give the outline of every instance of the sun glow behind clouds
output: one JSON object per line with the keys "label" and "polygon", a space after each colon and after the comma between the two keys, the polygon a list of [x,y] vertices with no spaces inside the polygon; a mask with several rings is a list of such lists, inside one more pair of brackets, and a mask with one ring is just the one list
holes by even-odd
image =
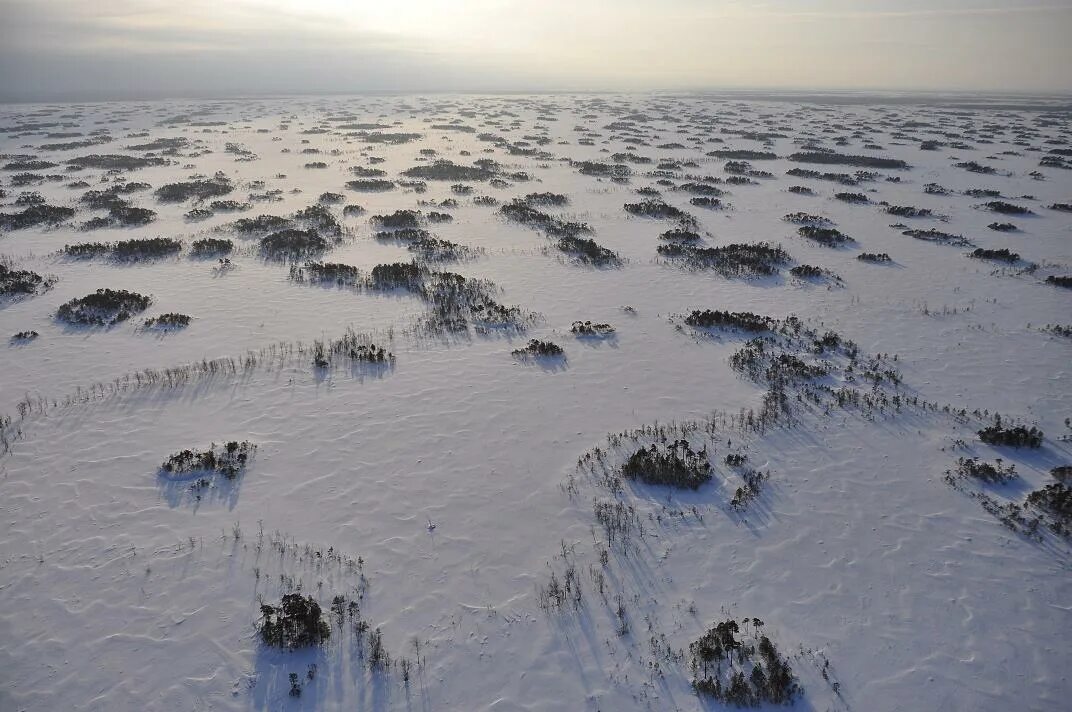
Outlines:
{"label": "sun glow behind clouds", "polygon": [[465,89],[667,89],[716,87],[985,89],[1071,91],[1072,50],[1065,37],[1072,24],[1072,0],[1041,4],[1027,0],[831,0],[541,0],[184,0],[111,0],[105,3],[76,0],[0,0],[0,60],[5,70],[0,96],[36,91],[62,93],[64,84],[84,88],[98,80],[130,88],[155,87],[159,92],[236,91],[252,92]]}

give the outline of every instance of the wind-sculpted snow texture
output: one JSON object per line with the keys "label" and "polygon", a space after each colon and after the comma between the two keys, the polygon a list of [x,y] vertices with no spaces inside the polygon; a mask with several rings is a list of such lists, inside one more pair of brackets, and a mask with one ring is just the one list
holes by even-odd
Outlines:
{"label": "wind-sculpted snow texture", "polygon": [[1066,105],[831,104],[681,95],[382,96],[6,106],[0,112],[0,710],[700,710],[751,707],[815,710],[1067,710],[1072,548],[1072,291],[1072,127]]}

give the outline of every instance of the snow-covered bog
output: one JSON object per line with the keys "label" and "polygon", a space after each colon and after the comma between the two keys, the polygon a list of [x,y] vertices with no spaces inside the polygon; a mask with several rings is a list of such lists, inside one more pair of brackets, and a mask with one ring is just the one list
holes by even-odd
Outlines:
{"label": "snow-covered bog", "polygon": [[1063,709],[1069,696],[1070,398],[1072,131],[1060,106],[809,104],[682,95],[439,96],[342,97],[8,106],[0,113],[0,349],[0,605],[2,709],[717,709],[729,706],[828,710]]}

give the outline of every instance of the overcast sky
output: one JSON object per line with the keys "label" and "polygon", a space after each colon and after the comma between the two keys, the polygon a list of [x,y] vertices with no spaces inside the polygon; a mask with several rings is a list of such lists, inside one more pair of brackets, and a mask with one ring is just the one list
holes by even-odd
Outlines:
{"label": "overcast sky", "polygon": [[790,89],[987,90],[1072,94],[1072,0],[487,0],[0,0],[0,100],[43,100],[319,92],[464,90],[697,89],[739,88]]}

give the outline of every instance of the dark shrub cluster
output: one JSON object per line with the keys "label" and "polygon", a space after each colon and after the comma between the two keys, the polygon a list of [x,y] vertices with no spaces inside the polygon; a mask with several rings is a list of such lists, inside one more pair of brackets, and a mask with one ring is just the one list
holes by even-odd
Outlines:
{"label": "dark shrub cluster", "polygon": [[130,318],[133,314],[143,311],[151,304],[151,298],[134,292],[104,288],[84,297],[73,299],[60,306],[55,314],[59,320],[72,324],[99,325],[111,325]]}
{"label": "dark shrub cluster", "polygon": [[869,203],[869,198],[865,195],[861,193],[845,192],[838,192],[833,196],[837,199],[846,202],[856,204],[864,204]]}
{"label": "dark shrub cluster", "polygon": [[798,234],[806,238],[828,247],[839,247],[854,242],[854,239],[844,234],[835,228],[827,227],[821,227],[809,225],[804,225],[798,228]]}
{"label": "dark shrub cluster", "polygon": [[825,227],[834,225],[833,221],[825,217],[804,212],[794,212],[783,216],[784,221],[803,226]]}
{"label": "dark shrub cluster", "polygon": [[974,161],[957,162],[955,166],[973,173],[984,174],[993,174],[997,172],[993,167],[980,164]]}
{"label": "dark shrub cluster", "polygon": [[1012,232],[1018,230],[1015,224],[1004,222],[994,222],[987,225],[989,229],[1000,232]]}
{"label": "dark shrub cluster", "polygon": [[803,195],[814,195],[814,191],[810,187],[804,186],[795,185],[790,187],[786,190],[791,193]]}
{"label": "dark shrub cluster", "polygon": [[938,244],[961,247],[970,247],[974,245],[970,240],[960,235],[948,233],[932,228],[926,230],[918,229],[911,229],[903,231],[902,234],[916,239]]}
{"label": "dark shrub cluster", "polygon": [[994,464],[973,458],[959,458],[956,463],[955,473],[959,475],[976,479],[993,484],[1002,484],[1016,478],[1015,465],[1004,466],[1000,459]]}
{"label": "dark shrub cluster", "polygon": [[280,604],[276,606],[261,604],[261,618],[258,629],[261,639],[266,646],[288,649],[296,649],[319,645],[330,636],[330,627],[327,621],[323,619],[320,606],[312,596],[303,596],[299,593],[284,594]]}
{"label": "dark shrub cluster", "polygon": [[1006,248],[994,249],[977,248],[968,255],[974,258],[1000,261],[1008,263],[1014,263],[1020,260],[1020,255],[1011,251]]}
{"label": "dark shrub cluster", "polygon": [[483,167],[458,165],[448,160],[438,160],[430,164],[413,167],[405,170],[401,173],[408,178],[428,180],[471,181],[483,181],[494,177],[495,173]]}
{"label": "dark shrub cluster", "polygon": [[568,237],[591,232],[591,228],[587,224],[564,220],[539,210],[520,199],[516,199],[504,205],[498,211],[507,219],[542,230],[550,236],[559,237]]}
{"label": "dark shrub cluster", "polygon": [[1072,527],[1072,489],[1063,482],[1049,484],[1038,490],[1031,492],[1027,497],[1027,504],[1036,508],[1050,515],[1052,522],[1051,526],[1055,532],[1064,536],[1068,536]]}
{"label": "dark shrub cluster", "polygon": [[1018,448],[1040,448],[1045,434],[1035,426],[1028,428],[1021,425],[1008,428],[1002,427],[1000,423],[981,429],[977,433],[981,440],[988,444],[999,446],[1006,446]]}
{"label": "dark shrub cluster", "polygon": [[32,295],[47,290],[56,280],[44,277],[39,274],[29,270],[20,270],[12,269],[0,260],[0,297],[12,295]]}
{"label": "dark shrub cluster", "polygon": [[1025,207],[1003,201],[992,201],[984,204],[982,207],[993,212],[1004,214],[1019,215],[1033,214],[1031,210]]}
{"label": "dark shrub cluster", "polygon": [[831,165],[847,165],[864,168],[902,169],[908,168],[908,164],[903,160],[871,156],[846,155],[829,152],[799,152],[789,155],[789,160],[797,162]]}
{"label": "dark shrub cluster", "polygon": [[19,342],[26,342],[31,341],[39,336],[38,332],[33,330],[27,330],[15,333],[11,338],[12,341]]}
{"label": "dark shrub cluster", "polygon": [[712,310],[693,310],[685,319],[685,323],[692,327],[730,329],[737,329],[750,332],[758,332],[770,330],[774,320],[767,317],[748,312],[735,312]]}
{"label": "dark shrub cluster", "polygon": [[581,337],[596,337],[603,338],[611,336],[615,333],[615,329],[609,324],[605,323],[595,323],[587,321],[575,321],[571,326],[570,332]]}
{"label": "dark shrub cluster", "polygon": [[668,230],[660,234],[659,239],[672,242],[693,243],[700,241],[701,237],[699,234],[684,227]]}
{"label": "dark shrub cluster", "polygon": [[216,238],[203,238],[193,242],[191,246],[191,255],[198,257],[213,257],[225,255],[229,255],[233,252],[234,244],[232,240]]}
{"label": "dark shrub cluster", "polygon": [[567,235],[558,239],[555,245],[558,250],[567,254],[584,263],[599,266],[611,266],[620,264],[621,260],[617,253],[598,244],[594,240],[573,235]]}
{"label": "dark shrub cluster", "polygon": [[242,474],[256,449],[256,445],[248,441],[229,441],[219,448],[213,443],[208,449],[202,451],[186,449],[171,455],[162,464],[160,470],[166,476],[186,475],[200,473],[222,475],[228,479],[233,479]]}
{"label": "dark shrub cluster", "polygon": [[693,450],[687,441],[683,439],[666,444],[653,443],[649,448],[641,448],[632,454],[622,468],[622,476],[651,485],[662,485],[695,490],[712,479],[711,468],[706,449]]}
{"label": "dark shrub cluster", "polygon": [[578,169],[578,172],[584,175],[598,177],[605,177],[617,181],[627,181],[632,172],[626,164],[612,164],[590,161],[571,161],[570,165]]}
{"label": "dark shrub cluster", "polygon": [[217,197],[231,193],[234,188],[232,182],[222,173],[217,173],[212,179],[195,179],[183,182],[167,184],[157,189],[155,194],[160,202],[182,202],[192,198],[202,200]]}
{"label": "dark shrub cluster", "polygon": [[239,232],[245,234],[268,232],[283,229],[291,226],[293,222],[289,219],[281,216],[267,215],[262,214],[254,218],[242,218],[235,222],[235,229]]}
{"label": "dark shrub cluster", "polygon": [[371,222],[384,228],[393,229],[417,228],[420,223],[420,213],[414,210],[400,209],[391,214],[383,215],[373,215],[370,219]]}
{"label": "dark shrub cluster", "polygon": [[533,357],[552,358],[564,356],[564,350],[559,346],[552,342],[535,339],[531,339],[525,347],[513,350],[512,355],[516,357]]}
{"label": "dark shrub cluster", "polygon": [[907,206],[887,205],[884,210],[889,214],[901,217],[915,218],[932,216],[931,210],[923,208],[919,208],[912,206]]}
{"label": "dark shrub cluster", "polygon": [[[700,695],[714,698],[718,702],[744,708],[768,704],[787,705],[792,703],[802,692],[786,656],[781,655],[769,638],[758,633],[763,624],[759,619],[745,619],[740,623],[731,618],[716,624],[699,639],[689,646],[694,689]],[[748,639],[741,632],[751,624],[756,636]]]}
{"label": "dark shrub cluster", "polygon": [[790,256],[781,247],[763,242],[759,243],[736,243],[716,248],[705,248],[675,243],[657,246],[657,253],[669,259],[678,260],[690,267],[698,269],[712,269],[725,276],[740,277],[767,276],[777,274],[780,266],[789,262]]}
{"label": "dark shrub cluster", "polygon": [[877,253],[863,252],[858,255],[856,259],[861,261],[875,263],[887,263],[892,262],[892,258],[886,253]]}
{"label": "dark shrub cluster", "polygon": [[182,248],[182,242],[172,238],[157,237],[157,238],[134,239],[116,242],[111,248],[111,254],[115,259],[123,261],[135,261],[145,259],[164,257],[178,253]]}
{"label": "dark shrub cluster", "polygon": [[350,190],[360,192],[378,192],[390,190],[395,187],[395,183],[390,180],[379,178],[365,178],[348,181],[345,183],[345,187]]}
{"label": "dark shrub cluster", "polygon": [[1072,289],[1072,276],[1054,275],[1050,275],[1045,279],[1045,283],[1068,289]]}
{"label": "dark shrub cluster", "polygon": [[69,207],[48,205],[43,203],[38,203],[30,205],[20,212],[12,213],[0,213],[0,229],[10,230],[23,229],[43,224],[52,225],[62,223],[75,215],[75,209]]}
{"label": "dark shrub cluster", "polygon": [[165,330],[181,329],[187,327],[190,323],[191,317],[187,315],[179,313],[166,313],[159,316],[146,319],[144,323],[144,327]]}
{"label": "dark shrub cluster", "polygon": [[133,170],[147,167],[167,165],[169,163],[167,159],[156,157],[132,156],[117,154],[93,154],[69,159],[64,163],[79,169],[91,168],[105,170]]}
{"label": "dark shrub cluster", "polygon": [[277,231],[266,236],[260,240],[260,247],[266,256],[277,259],[296,258],[323,252],[331,247],[331,242],[312,229],[304,229],[290,228]]}
{"label": "dark shrub cluster", "polygon": [[684,224],[695,224],[695,218],[678,208],[658,199],[647,199],[637,203],[628,203],[623,206],[626,211],[634,215],[659,219],[670,219],[677,220]]}

